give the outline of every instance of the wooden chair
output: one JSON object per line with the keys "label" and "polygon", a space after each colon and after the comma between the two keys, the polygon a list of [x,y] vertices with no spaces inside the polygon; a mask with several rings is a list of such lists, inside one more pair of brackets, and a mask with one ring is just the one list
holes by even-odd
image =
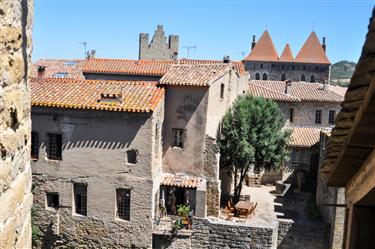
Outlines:
{"label": "wooden chair", "polygon": [[235,210],[235,208],[230,200],[229,200],[226,207],[230,212],[234,212]]}
{"label": "wooden chair", "polygon": [[225,220],[230,221],[232,221],[234,216],[234,212],[229,209],[227,208],[229,207],[225,207],[224,211],[226,215],[226,216]]}
{"label": "wooden chair", "polygon": [[257,206],[257,201],[251,209],[249,213],[249,217],[250,216],[254,213]]}

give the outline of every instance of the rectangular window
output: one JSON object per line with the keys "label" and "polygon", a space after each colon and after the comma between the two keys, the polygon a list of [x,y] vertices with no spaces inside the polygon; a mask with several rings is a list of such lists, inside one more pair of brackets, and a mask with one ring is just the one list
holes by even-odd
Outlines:
{"label": "rectangular window", "polygon": [[48,133],[48,137],[49,141],[48,146],[48,159],[61,160],[62,158],[62,134],[52,133]]}
{"label": "rectangular window", "polygon": [[335,120],[335,115],[336,111],[334,110],[330,110],[329,113],[329,121],[328,119],[329,124],[332,124],[330,125],[334,124]]}
{"label": "rectangular window", "polygon": [[39,134],[36,132],[32,131],[31,134],[31,158],[34,159],[38,159],[39,157]]}
{"label": "rectangular window", "polygon": [[292,108],[290,108],[289,116],[289,120],[292,124],[293,123],[294,117],[294,109]]}
{"label": "rectangular window", "polygon": [[183,148],[183,142],[184,130],[182,129],[172,129],[173,137],[173,146]]}
{"label": "rectangular window", "polygon": [[47,208],[55,208],[55,209],[59,208],[59,197],[58,193],[46,193],[46,200]]}
{"label": "rectangular window", "polygon": [[117,189],[116,192],[117,213],[117,218],[123,219],[126,220],[130,220],[130,200],[131,194],[129,189]]}
{"label": "rectangular window", "polygon": [[291,159],[292,163],[298,163],[298,151],[294,150],[292,150],[291,153]]}
{"label": "rectangular window", "polygon": [[225,85],[223,84],[221,84],[220,91],[220,99],[223,99],[224,97],[224,91]]}
{"label": "rectangular window", "polygon": [[87,214],[87,185],[82,183],[74,183],[74,209],[75,207],[74,213],[86,216]]}
{"label": "rectangular window", "polygon": [[303,164],[307,164],[308,162],[308,154],[306,150],[301,150],[301,163]]}
{"label": "rectangular window", "polygon": [[315,124],[321,124],[321,117],[322,111],[320,110],[316,110],[315,115]]}

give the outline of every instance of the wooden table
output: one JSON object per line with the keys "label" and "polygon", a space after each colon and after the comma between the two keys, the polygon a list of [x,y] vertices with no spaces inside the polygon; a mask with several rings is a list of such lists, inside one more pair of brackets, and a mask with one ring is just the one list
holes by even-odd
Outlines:
{"label": "wooden table", "polygon": [[241,215],[241,211],[247,212],[246,217],[252,208],[253,208],[254,204],[253,202],[247,201],[239,201],[235,206],[237,211],[237,215],[238,217],[240,213]]}

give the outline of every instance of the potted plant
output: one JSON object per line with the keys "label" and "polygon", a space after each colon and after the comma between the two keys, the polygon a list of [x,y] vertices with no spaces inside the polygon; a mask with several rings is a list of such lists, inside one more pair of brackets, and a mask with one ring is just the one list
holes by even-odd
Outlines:
{"label": "potted plant", "polygon": [[190,212],[190,207],[186,205],[180,204],[182,205],[177,205],[178,211],[177,209],[178,215],[182,217],[182,224],[187,227],[188,227],[189,223],[189,218],[188,216]]}

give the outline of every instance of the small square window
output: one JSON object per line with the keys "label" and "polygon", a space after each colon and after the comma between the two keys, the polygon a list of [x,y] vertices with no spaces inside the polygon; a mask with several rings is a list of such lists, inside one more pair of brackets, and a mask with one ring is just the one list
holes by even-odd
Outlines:
{"label": "small square window", "polygon": [[126,220],[130,220],[130,203],[131,193],[129,189],[117,189],[116,192],[116,205],[117,208],[116,213],[116,217],[122,219]]}
{"label": "small square window", "polygon": [[173,137],[173,145],[174,147],[178,147],[183,148],[183,142],[184,130],[182,129],[172,129]]}
{"label": "small square window", "polygon": [[58,193],[46,193],[46,200],[47,208],[51,208],[58,209],[59,207],[59,197]]}
{"label": "small square window", "polygon": [[62,158],[62,134],[52,133],[48,133],[49,142],[48,143],[48,159],[57,160],[61,160]]}
{"label": "small square window", "polygon": [[132,164],[136,164],[137,160],[137,151],[135,150],[129,150],[126,152],[127,156],[127,163]]}

